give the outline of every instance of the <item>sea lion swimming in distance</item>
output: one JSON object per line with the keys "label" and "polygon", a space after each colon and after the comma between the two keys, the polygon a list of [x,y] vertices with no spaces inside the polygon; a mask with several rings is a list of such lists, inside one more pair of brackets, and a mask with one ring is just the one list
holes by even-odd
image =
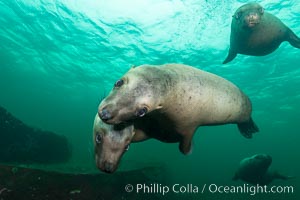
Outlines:
{"label": "sea lion swimming in distance", "polygon": [[274,179],[280,179],[285,180],[293,178],[294,177],[289,176],[285,176],[278,173],[279,172],[273,171],[273,172],[268,170],[272,162],[272,157],[268,155],[264,154],[257,154],[252,156],[244,159],[240,162],[239,167],[234,177],[233,176],[233,180],[237,180],[240,179],[244,181],[252,184],[267,185],[271,183]]}
{"label": "sea lion swimming in distance", "polygon": [[164,141],[179,142],[179,148],[182,153],[186,154],[190,152],[192,139],[197,127],[207,125],[217,125],[233,123],[237,125],[241,134],[247,138],[251,138],[253,133],[259,131],[251,117],[252,107],[249,99],[237,86],[221,77],[190,66],[179,64],[166,64],[161,66],[144,65],[130,69],[122,78],[115,82],[114,88],[106,98],[100,103],[98,111],[99,116],[105,123],[112,124],[118,124],[145,117],[149,117],[152,125],[155,122],[159,134],[154,134]]}
{"label": "sea lion swimming in distance", "polygon": [[263,56],[271,53],[277,49],[282,42],[287,41],[293,46],[300,49],[300,38],[289,28],[279,19],[275,16],[269,13],[264,11],[264,8],[260,4],[256,3],[248,3],[238,8],[233,16],[231,25],[230,46],[229,52],[227,58],[224,60],[223,65],[231,61],[235,58],[237,54],[240,54],[256,56]]}

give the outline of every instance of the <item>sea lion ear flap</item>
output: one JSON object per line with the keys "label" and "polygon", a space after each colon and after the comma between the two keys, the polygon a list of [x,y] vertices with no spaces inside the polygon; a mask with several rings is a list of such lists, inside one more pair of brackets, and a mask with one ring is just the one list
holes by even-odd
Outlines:
{"label": "sea lion ear flap", "polygon": [[156,109],[160,109],[164,107],[160,104],[156,107]]}
{"label": "sea lion ear flap", "polygon": [[131,65],[130,69],[129,70],[129,71],[137,67],[135,66],[137,65]]}
{"label": "sea lion ear flap", "polygon": [[242,11],[238,11],[240,12],[236,12],[232,17],[236,19],[237,20],[239,20],[242,15]]}
{"label": "sea lion ear flap", "polygon": [[264,14],[264,8],[262,6],[259,10],[260,14]]}

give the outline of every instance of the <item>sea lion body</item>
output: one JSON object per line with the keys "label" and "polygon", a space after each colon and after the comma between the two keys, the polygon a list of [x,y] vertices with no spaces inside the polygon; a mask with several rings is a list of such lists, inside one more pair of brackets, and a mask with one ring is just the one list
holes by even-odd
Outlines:
{"label": "sea lion body", "polygon": [[224,61],[223,64],[227,63],[234,59],[238,53],[239,54],[258,56],[263,56],[271,53],[277,49],[283,41],[287,41],[293,46],[300,49],[300,40],[280,19],[273,15],[269,13],[264,11],[263,7],[256,3],[249,3],[242,6],[237,10],[233,16],[231,25],[230,46],[229,52],[227,57]]}
{"label": "sea lion body", "polygon": [[267,185],[271,183],[274,179],[279,179],[286,180],[292,178],[292,177],[282,175],[275,171],[270,171],[269,168],[272,162],[272,157],[268,155],[264,154],[257,154],[250,157],[248,157],[244,159],[240,162],[239,167],[234,177],[233,176],[233,180],[237,180],[240,179],[244,181],[252,184]]}
{"label": "sea lion body", "polygon": [[115,83],[115,86],[111,93],[100,103],[98,112],[100,117],[105,123],[114,124],[125,122],[147,116],[152,124],[155,119],[155,124],[161,129],[160,134],[163,135],[162,141],[171,142],[179,141],[181,153],[188,153],[191,148],[191,141],[194,133],[198,126],[209,125],[216,125],[232,123],[236,123],[241,133],[247,138],[251,138],[253,133],[259,131],[251,118],[252,107],[249,98],[237,87],[232,83],[219,76],[198,69],[190,66],[178,64],[167,64],[160,66],[145,65],[130,69],[122,78]]}

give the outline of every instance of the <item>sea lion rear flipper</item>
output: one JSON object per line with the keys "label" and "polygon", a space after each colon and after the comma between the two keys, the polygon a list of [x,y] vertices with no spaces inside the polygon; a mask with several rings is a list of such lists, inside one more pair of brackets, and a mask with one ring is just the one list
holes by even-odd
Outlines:
{"label": "sea lion rear flipper", "polygon": [[225,64],[231,61],[236,57],[237,53],[230,48],[229,51],[227,58],[223,61],[223,64]]}
{"label": "sea lion rear flipper", "polygon": [[293,46],[300,49],[300,39],[293,31],[289,29],[288,32],[288,34],[287,41]]}
{"label": "sea lion rear flipper", "polygon": [[273,173],[273,179],[279,179],[286,180],[296,178],[292,176],[287,176],[283,175],[276,171]]}
{"label": "sea lion rear flipper", "polygon": [[252,134],[259,131],[258,127],[257,126],[252,119],[251,117],[248,121],[240,123],[237,124],[239,130],[242,135],[247,138],[252,138]]}

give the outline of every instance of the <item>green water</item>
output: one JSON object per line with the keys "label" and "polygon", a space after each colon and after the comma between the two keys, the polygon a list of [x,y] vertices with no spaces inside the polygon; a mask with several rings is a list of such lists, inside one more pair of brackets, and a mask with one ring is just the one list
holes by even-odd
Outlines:
{"label": "green water", "polygon": [[[199,185],[211,183],[232,185],[243,183],[231,181],[240,160],[257,153],[267,153],[273,157],[272,168],[297,178],[284,182],[276,180],[275,185],[292,185],[298,192],[300,185],[299,117],[300,103],[300,50],[284,42],[274,53],[263,57],[254,57],[239,55],[234,61],[225,65],[220,64],[228,54],[231,16],[238,7],[249,1],[199,0],[184,1],[176,0],[110,1],[60,0],[55,1],[37,0],[16,1],[12,0],[0,0],[0,104],[26,124],[66,136],[73,146],[73,157],[69,162],[61,165],[39,166],[43,168],[60,169],[99,173],[94,164],[92,140],[92,124],[100,98],[111,90],[113,83],[133,65],[148,64],[183,63],[214,73],[228,79],[240,87],[250,98],[253,104],[253,118],[261,130],[250,141],[241,136],[235,125],[208,127],[199,127],[193,141],[193,153],[186,157],[179,152],[177,144],[165,144],[158,141],[151,140],[131,145],[130,150],[123,156],[119,171],[129,170],[157,164],[166,166],[170,174],[167,184],[182,183],[193,183]],[[300,37],[300,2],[296,0],[287,1],[281,0],[264,0],[259,1],[267,11],[277,16]],[[289,198],[283,195],[278,199],[297,199],[295,194]],[[216,199],[227,197],[220,195]]]}

